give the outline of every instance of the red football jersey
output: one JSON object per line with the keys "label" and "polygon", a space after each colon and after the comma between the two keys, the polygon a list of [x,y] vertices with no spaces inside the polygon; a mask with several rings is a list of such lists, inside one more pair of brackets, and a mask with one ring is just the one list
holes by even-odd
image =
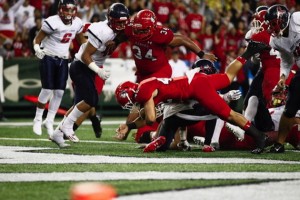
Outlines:
{"label": "red football jersey", "polygon": [[172,31],[166,27],[158,26],[154,32],[151,38],[145,41],[136,41],[132,34],[132,26],[126,26],[125,33],[129,40],[131,44],[131,48],[133,56],[137,69],[136,73],[138,82],[147,78],[152,77],[164,77],[166,78],[171,77],[172,69],[169,63],[166,55],[166,51],[168,44],[172,41],[174,36]]}
{"label": "red football jersey", "polygon": [[193,13],[191,13],[186,16],[185,20],[190,32],[198,33],[201,32],[203,21],[203,16],[199,14]]}
{"label": "red football jersey", "polygon": [[154,91],[158,89],[158,94],[154,97],[154,101],[155,105],[161,102],[167,102],[171,100],[176,102],[180,102],[191,99],[197,100],[201,105],[207,109],[213,114],[215,114],[224,119],[227,119],[231,110],[227,103],[221,98],[217,91],[226,87],[230,84],[229,80],[226,74],[219,74],[207,75],[199,73],[196,73],[190,83],[186,76],[175,78],[151,78],[147,79],[140,83],[137,94],[134,100],[142,105],[143,105],[151,98]]}
{"label": "red football jersey", "polygon": [[170,2],[164,2],[154,1],[152,5],[153,6],[153,10],[157,18],[158,22],[161,22],[163,24],[168,23],[170,15],[173,11],[174,8],[172,3]]}
{"label": "red football jersey", "polygon": [[[271,96],[272,91],[277,84],[279,80],[280,76],[280,60],[279,53],[273,49],[269,49],[271,50],[265,50],[260,53],[260,57],[262,66],[262,69],[264,74],[264,78],[262,86],[263,94],[267,102],[270,102],[272,97]],[[252,35],[252,40],[262,42],[266,44],[269,44],[270,38],[271,37],[269,33],[265,30],[258,33]]]}

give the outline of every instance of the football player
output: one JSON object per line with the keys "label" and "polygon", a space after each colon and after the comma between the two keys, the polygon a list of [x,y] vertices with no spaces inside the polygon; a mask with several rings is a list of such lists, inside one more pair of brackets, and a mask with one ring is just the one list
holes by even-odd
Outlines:
{"label": "football player", "polygon": [[[58,14],[45,19],[40,30],[34,39],[33,43],[35,54],[40,59],[40,72],[42,88],[38,97],[38,101],[36,109],[35,117],[33,121],[33,132],[38,135],[42,135],[42,130],[41,128],[42,124],[45,126],[49,135],[53,134],[53,125],[54,119],[61,102],[65,90],[68,77],[68,68],[69,50],[70,44],[75,37],[82,44],[85,40],[82,33],[83,24],[80,18],[76,17],[77,11],[76,0],[60,0],[58,6]],[[44,114],[45,105],[50,99],[48,112],[46,118],[42,123],[43,112]]]}
{"label": "football player", "polygon": [[[136,67],[136,72],[137,82],[139,83],[144,80],[151,77],[164,78],[170,78],[172,74],[172,69],[168,61],[168,57],[166,55],[166,48],[171,47],[184,46],[202,58],[208,59],[214,61],[217,59],[213,54],[205,53],[190,39],[180,34],[175,34],[168,28],[158,24],[155,14],[149,10],[145,9],[140,11],[133,17],[132,21],[125,29],[124,34],[117,37],[114,41],[116,45],[124,41],[129,40],[131,44],[131,48]],[[133,109],[127,118],[127,122],[133,122],[138,116],[136,109]],[[127,138],[130,129],[127,134],[120,138],[116,137],[118,139],[123,140]]]}
{"label": "football player", "polygon": [[[205,121],[205,138],[204,145],[202,149],[205,152],[212,152],[216,150],[211,146],[210,146],[215,127],[217,116],[211,114],[204,108],[200,104],[193,100],[185,103],[173,103],[165,105],[163,117],[163,121],[161,123],[157,132],[158,135],[162,135],[166,136],[166,144],[168,144],[163,147],[176,146],[173,144],[171,144],[173,138],[178,147],[184,150],[188,150],[191,148],[187,141],[187,135],[186,126],[190,126],[195,124],[201,121]],[[197,72],[206,74],[208,75],[216,73],[217,71],[214,65],[211,61],[203,59],[199,59],[193,64],[192,69],[195,69]],[[221,96],[222,96],[225,101],[225,98],[227,102],[239,99],[241,95],[241,91],[231,91]],[[178,129],[180,137],[180,141],[176,141],[176,137],[173,137]]]}
{"label": "football player", "polygon": [[[143,112],[140,118],[141,120],[126,124],[120,131],[125,132],[130,128],[136,128],[144,125],[145,124],[152,124],[156,119],[155,105],[171,100],[182,102],[191,99],[198,101],[201,105],[211,113],[216,115],[226,121],[230,121],[236,123],[241,128],[245,130],[247,134],[254,138],[258,147],[251,152],[257,154],[262,153],[265,145],[265,134],[259,131],[242,115],[232,110],[218,94],[216,91],[227,87],[232,81],[247,59],[256,53],[267,47],[265,44],[254,42],[250,42],[245,52],[230,64],[225,74],[219,74],[207,75],[199,73],[192,73],[185,76],[172,79],[160,78],[150,78],[143,81],[139,84],[128,82],[119,85],[116,90],[116,97],[118,101],[122,106],[126,106],[127,103],[133,104],[137,103],[143,107]],[[166,144],[166,136],[162,135],[145,147],[144,151],[154,151],[161,148],[164,149]]]}
{"label": "football player", "polygon": [[[266,20],[268,23],[268,30],[272,36],[268,44],[273,48],[279,51],[280,59],[281,57],[280,70],[280,79],[277,85],[278,89],[283,89],[285,86],[285,82],[289,75],[291,68],[295,62],[299,68],[300,66],[300,61],[299,63],[300,53],[300,26],[298,22],[300,19],[300,12],[295,12],[290,14],[287,8],[282,5],[278,4],[270,7],[267,12],[266,16]],[[300,70],[298,69],[295,75],[292,79],[289,87],[288,96],[284,111],[280,119],[277,142],[271,147],[270,152],[277,153],[282,153],[285,152],[284,143],[288,134],[295,123],[295,117],[297,112],[300,108]]]}
{"label": "football player", "polygon": [[74,132],[73,127],[75,121],[86,112],[97,105],[98,101],[98,95],[97,88],[101,90],[103,89],[95,86],[95,77],[98,75],[101,79],[102,83],[98,83],[103,87],[105,80],[109,78],[110,72],[103,68],[104,61],[110,56],[105,45],[106,42],[115,38],[117,34],[125,29],[125,27],[129,20],[129,12],[126,6],[121,3],[114,3],[109,8],[107,14],[107,20],[90,24],[88,31],[88,41],[80,46],[79,52],[75,54],[75,58],[70,67],[70,76],[74,84],[75,97],[73,108],[69,110],[67,115],[55,130],[52,137],[52,141],[56,143],[61,148],[69,146],[63,138],[64,136],[72,142],[80,142]]}

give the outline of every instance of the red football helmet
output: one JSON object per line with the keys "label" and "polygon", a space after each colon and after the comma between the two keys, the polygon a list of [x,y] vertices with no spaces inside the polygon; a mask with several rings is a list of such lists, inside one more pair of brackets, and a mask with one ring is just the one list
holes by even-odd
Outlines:
{"label": "red football helmet", "polygon": [[268,25],[265,21],[265,16],[267,12],[267,10],[262,10],[258,12],[256,12],[253,16],[253,20],[251,22],[251,27],[255,29],[257,33],[258,32],[259,32],[263,30],[267,30],[268,29]]}
{"label": "red football helmet", "polygon": [[132,23],[132,28],[133,36],[138,40],[145,41],[143,40],[148,40],[152,35],[155,29],[157,24],[157,20],[155,14],[150,10],[145,9],[140,11],[134,16]]}
{"label": "red football helmet", "polygon": [[268,24],[269,25],[268,30],[274,37],[280,36],[284,33],[283,32],[288,26],[290,18],[290,14],[285,6],[281,5],[272,5],[268,10],[265,18]]}
{"label": "red football helmet", "polygon": [[128,9],[124,4],[120,3],[113,3],[109,8],[107,13],[108,23],[111,28],[115,31],[119,31],[124,30],[126,25],[129,21],[129,13]]}
{"label": "red football helmet", "polygon": [[135,103],[134,104],[134,100],[137,88],[138,88],[138,84],[128,81],[127,81],[118,85],[118,86],[115,91],[115,97],[117,102],[121,105],[123,109],[127,109],[131,110],[133,107]]}
{"label": "red football helmet", "polygon": [[72,23],[77,14],[77,4],[75,0],[60,0],[58,6],[58,14],[63,22],[63,23],[67,25]]}
{"label": "red football helmet", "polygon": [[287,97],[288,93],[288,86],[283,87],[285,88],[279,89],[276,87],[273,89],[272,94],[271,105],[274,107],[278,107],[286,104]]}

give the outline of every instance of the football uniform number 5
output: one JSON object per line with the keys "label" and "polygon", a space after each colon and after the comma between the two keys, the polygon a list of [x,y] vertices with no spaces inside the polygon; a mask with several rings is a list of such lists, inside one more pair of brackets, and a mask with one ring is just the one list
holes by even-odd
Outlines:
{"label": "football uniform number 5", "polygon": [[61,43],[68,43],[70,41],[72,34],[70,33],[66,33],[63,37],[61,41]]}

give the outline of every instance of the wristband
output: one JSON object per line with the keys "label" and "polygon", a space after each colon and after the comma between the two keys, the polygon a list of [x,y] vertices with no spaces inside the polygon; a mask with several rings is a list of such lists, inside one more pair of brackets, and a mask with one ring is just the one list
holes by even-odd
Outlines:
{"label": "wristband", "polygon": [[203,58],[203,57],[205,53],[201,50],[197,53],[197,55],[199,58]]}
{"label": "wristband", "polygon": [[95,62],[91,62],[88,66],[90,69],[96,73],[98,73],[99,68],[96,64]]}
{"label": "wristband", "polygon": [[248,61],[246,59],[240,56],[235,59],[243,64],[241,65],[243,65]]}
{"label": "wristband", "polygon": [[129,129],[136,129],[137,127],[137,125],[133,122],[131,123],[126,124]]}

